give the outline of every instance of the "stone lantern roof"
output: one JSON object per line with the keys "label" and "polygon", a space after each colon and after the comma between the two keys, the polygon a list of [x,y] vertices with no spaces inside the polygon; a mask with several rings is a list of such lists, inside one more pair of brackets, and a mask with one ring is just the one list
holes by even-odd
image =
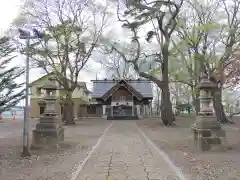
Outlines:
{"label": "stone lantern roof", "polygon": [[211,81],[209,79],[206,73],[205,73],[201,76],[201,80],[199,84],[197,84],[196,89],[205,90],[213,90],[217,88],[217,85]]}

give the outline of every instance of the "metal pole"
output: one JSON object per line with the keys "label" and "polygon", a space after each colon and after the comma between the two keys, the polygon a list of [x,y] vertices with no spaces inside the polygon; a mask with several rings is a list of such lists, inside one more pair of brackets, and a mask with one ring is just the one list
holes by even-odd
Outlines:
{"label": "metal pole", "polygon": [[31,156],[30,152],[29,151],[29,49],[28,51],[30,40],[30,35],[26,40],[26,73],[26,83],[25,96],[25,100],[24,117],[24,121],[23,138],[23,151],[21,156],[23,157],[27,157]]}

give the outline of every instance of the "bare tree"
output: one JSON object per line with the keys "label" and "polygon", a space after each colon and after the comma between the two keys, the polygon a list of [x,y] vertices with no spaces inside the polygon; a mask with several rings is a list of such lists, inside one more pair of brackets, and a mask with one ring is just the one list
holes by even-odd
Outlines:
{"label": "bare tree", "polygon": [[[225,84],[234,79],[234,73],[237,71],[233,68],[234,61],[231,60],[234,52],[239,45],[239,34],[240,36],[239,26],[240,22],[238,10],[240,6],[240,1],[231,0],[226,3],[226,1],[212,1],[207,4],[203,2],[195,1],[186,1],[186,8],[192,9],[191,13],[186,13],[179,14],[178,21],[179,25],[176,30],[178,33],[178,38],[175,38],[173,44],[176,50],[178,50],[180,54],[179,59],[185,67],[184,71],[188,72],[191,79],[185,77],[178,76],[177,79],[185,84],[190,86],[192,90],[192,96],[195,103],[195,108],[198,113],[199,110],[199,93],[195,89],[196,84],[198,84],[200,72],[204,71],[208,73],[210,79],[218,85],[218,89],[214,94],[214,107],[218,120],[222,122],[228,122],[226,115],[225,115],[222,103],[222,90]],[[179,37],[181,40],[176,43]]]}
{"label": "bare tree", "polygon": [[180,103],[190,103],[192,100],[190,95],[189,97],[189,91],[190,93],[189,87],[182,83],[172,82],[174,83],[170,83],[170,90],[172,97],[172,102],[175,102],[175,104]]}
{"label": "bare tree", "polygon": [[101,63],[106,70],[108,75],[115,79],[129,79],[134,78],[134,73],[135,75],[134,69],[132,69],[130,65],[126,62],[124,60],[120,54],[116,52],[111,52],[113,53],[103,53],[105,54],[105,58],[104,60],[100,60]]}
{"label": "bare tree", "polygon": [[63,118],[67,124],[75,124],[73,116],[73,107],[72,94],[76,87],[79,79],[79,75],[88,62],[99,40],[105,25],[107,14],[107,5],[98,4],[93,1],[88,0],[84,1],[80,0],[74,0],[70,1],[66,0],[46,0],[42,1],[32,0],[28,0],[19,18],[24,19],[25,18],[28,25],[36,25],[36,27],[42,31],[45,31],[44,40],[34,42],[29,50],[31,54],[32,59],[38,67],[43,68],[48,73],[53,72],[56,80],[62,88],[62,99],[64,102],[64,109]]}
{"label": "bare tree", "polygon": [[[118,18],[120,22],[122,22],[124,27],[132,31],[132,42],[134,42],[135,46],[131,56],[127,55],[125,51],[123,51],[116,46],[116,44],[112,45],[112,50],[118,52],[122,57],[125,61],[132,65],[134,69],[140,76],[150,80],[157,84],[162,91],[161,106],[161,119],[165,125],[172,125],[172,123],[175,119],[172,109],[172,106],[170,98],[169,85],[169,78],[168,76],[169,72],[168,68],[169,64],[170,48],[170,43],[171,37],[177,25],[176,18],[179,12],[183,2],[182,0],[178,3],[174,1],[153,1],[149,2],[143,1],[131,1],[123,2],[121,5],[124,6],[124,15],[121,14],[119,10],[120,9],[120,4],[118,4]],[[140,41],[139,33],[139,29],[147,24],[151,26],[151,30],[147,34],[146,41],[150,43],[152,39],[156,40],[158,49],[154,52],[148,53],[142,52],[143,48],[142,49],[141,43],[143,45],[142,41]],[[162,75],[161,79],[155,76],[155,74],[142,71],[139,65],[141,60],[149,58],[157,64],[161,65],[160,71]]]}

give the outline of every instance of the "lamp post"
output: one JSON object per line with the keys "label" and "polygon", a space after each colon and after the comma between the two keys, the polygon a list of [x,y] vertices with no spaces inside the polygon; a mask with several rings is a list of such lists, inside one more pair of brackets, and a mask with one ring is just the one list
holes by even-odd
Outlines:
{"label": "lamp post", "polygon": [[19,38],[22,39],[26,40],[26,72],[25,76],[26,76],[25,82],[26,80],[25,98],[24,116],[24,120],[23,139],[23,151],[21,155],[21,157],[27,157],[31,156],[30,152],[29,151],[29,50],[28,50],[30,43],[30,39],[42,39],[44,36],[44,34],[35,29],[33,29],[34,35],[31,35],[30,31],[25,30],[23,29],[19,29]]}

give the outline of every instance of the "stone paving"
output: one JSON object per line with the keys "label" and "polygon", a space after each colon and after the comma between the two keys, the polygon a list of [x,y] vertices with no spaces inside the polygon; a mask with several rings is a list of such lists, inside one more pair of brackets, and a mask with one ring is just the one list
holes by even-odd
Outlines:
{"label": "stone paving", "polygon": [[151,147],[140,133],[135,122],[133,121],[115,121],[112,126],[108,131],[99,146],[85,165],[78,177],[77,180],[180,180],[175,173],[167,164],[154,148]]}

